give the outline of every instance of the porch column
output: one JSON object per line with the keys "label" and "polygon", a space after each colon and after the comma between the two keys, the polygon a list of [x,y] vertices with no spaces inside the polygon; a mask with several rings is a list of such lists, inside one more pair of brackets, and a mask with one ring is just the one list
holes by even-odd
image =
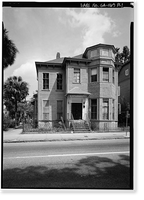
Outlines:
{"label": "porch column", "polygon": [[71,98],[68,94],[67,99],[66,105],[67,109],[67,120],[70,120],[71,118]]}
{"label": "porch column", "polygon": [[83,103],[82,116],[83,121],[84,120],[88,120],[89,116],[88,115],[89,110],[87,109],[89,108],[88,101],[88,97],[87,97],[83,99]]}

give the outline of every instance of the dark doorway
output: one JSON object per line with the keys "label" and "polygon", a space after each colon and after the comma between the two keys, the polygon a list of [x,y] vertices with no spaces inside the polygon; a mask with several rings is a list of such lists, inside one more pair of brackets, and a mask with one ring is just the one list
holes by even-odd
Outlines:
{"label": "dark doorway", "polygon": [[82,119],[82,103],[72,103],[72,113],[73,117],[75,120]]}

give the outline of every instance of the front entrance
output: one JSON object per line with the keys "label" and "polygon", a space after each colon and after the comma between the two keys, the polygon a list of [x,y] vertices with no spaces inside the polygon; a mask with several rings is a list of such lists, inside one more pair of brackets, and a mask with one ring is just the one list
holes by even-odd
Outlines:
{"label": "front entrance", "polygon": [[73,116],[74,119],[77,120],[82,119],[82,103],[72,103],[72,107],[70,108],[72,108],[71,112]]}

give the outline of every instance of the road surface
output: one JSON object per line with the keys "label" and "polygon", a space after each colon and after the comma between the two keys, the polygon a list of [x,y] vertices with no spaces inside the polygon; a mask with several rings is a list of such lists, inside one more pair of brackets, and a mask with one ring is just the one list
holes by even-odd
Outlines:
{"label": "road surface", "polygon": [[130,188],[130,177],[129,154],[129,139],[121,139],[117,140],[85,141],[75,141],[53,142],[42,142],[20,143],[5,143],[3,151],[3,187],[6,188],[75,188],[88,188],[92,189],[103,188],[107,189],[108,188]]}

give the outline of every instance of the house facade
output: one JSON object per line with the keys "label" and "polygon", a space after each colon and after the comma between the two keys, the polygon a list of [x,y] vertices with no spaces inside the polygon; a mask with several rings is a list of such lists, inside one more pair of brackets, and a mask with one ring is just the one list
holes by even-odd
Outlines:
{"label": "house facade", "polygon": [[38,83],[38,121],[39,127],[48,127],[52,126],[60,120],[63,119],[65,123],[66,127],[69,127],[72,121],[82,120],[89,122],[91,127],[98,130],[105,129],[116,129],[118,122],[118,73],[116,69],[114,64],[115,60],[115,53],[116,51],[113,45],[102,44],[98,44],[87,48],[83,54],[73,57],[67,57],[61,58],[58,52],[56,58],[57,59],[46,62],[35,62],[36,66]]}
{"label": "house facade", "polygon": [[130,114],[129,112],[130,110],[130,60],[128,61],[122,65],[120,71],[119,69],[118,78],[119,94],[118,100],[119,108],[119,123],[120,123],[124,120],[125,122],[125,118],[127,113]]}
{"label": "house facade", "polygon": [[120,70],[118,74],[118,86],[120,87],[120,91],[119,102],[121,102],[121,99],[124,98],[126,102],[130,103],[130,60],[128,61],[124,64],[122,65]]}

